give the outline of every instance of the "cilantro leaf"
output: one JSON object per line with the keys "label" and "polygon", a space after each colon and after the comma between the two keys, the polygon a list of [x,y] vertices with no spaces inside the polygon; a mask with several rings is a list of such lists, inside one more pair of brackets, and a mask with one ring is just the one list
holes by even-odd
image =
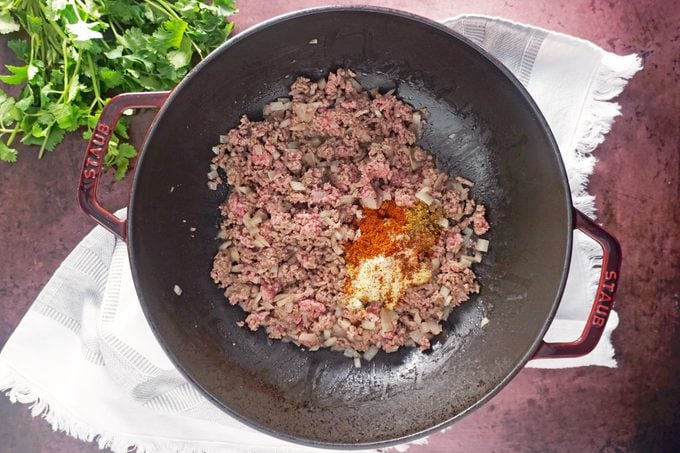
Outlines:
{"label": "cilantro leaf", "polygon": [[11,163],[16,162],[18,153],[16,149],[11,148],[2,141],[0,141],[0,161],[9,162]]}
{"label": "cilantro leaf", "polygon": [[0,75],[0,80],[7,84],[12,85],[16,85],[20,84],[24,82],[28,79],[28,65],[21,66],[5,65],[5,66],[11,73],[11,75]]}
{"label": "cilantro leaf", "polygon": [[154,40],[150,42],[153,47],[160,51],[164,52],[171,48],[178,49],[181,45],[184,34],[188,26],[188,23],[180,19],[174,19],[172,20],[168,20],[163,23],[153,35]]}
{"label": "cilantro leaf", "polygon": [[136,156],[137,156],[137,152],[135,148],[128,143],[122,143],[118,145],[118,153],[117,157],[115,161],[116,171],[115,175],[116,179],[121,180],[124,178],[129,168],[130,160]]}
{"label": "cilantro leaf", "polygon": [[104,68],[99,71],[99,78],[108,89],[116,88],[123,83],[124,78],[123,74],[118,71],[108,68]]}
{"label": "cilantro leaf", "polygon": [[213,5],[217,7],[219,14],[225,16],[235,13],[236,9],[235,4],[233,0],[213,0]]}
{"label": "cilantro leaf", "polygon": [[92,39],[99,39],[104,37],[99,31],[93,30],[98,25],[93,23],[88,23],[81,21],[79,21],[74,24],[66,24],[67,31],[73,35],[75,41],[88,41]]}
{"label": "cilantro leaf", "polygon": [[30,44],[26,40],[22,39],[14,39],[8,41],[8,46],[14,53],[16,57],[22,61],[27,62],[29,61]]}
{"label": "cilantro leaf", "polygon": [[11,97],[7,95],[4,91],[0,90],[0,125],[7,127],[11,124],[20,119],[20,112],[16,106],[16,101]]}
{"label": "cilantro leaf", "polygon": [[65,135],[65,131],[55,125],[52,126],[45,129],[40,128],[39,124],[36,122],[33,126],[33,130],[39,135],[31,134],[25,135],[20,142],[26,145],[37,145],[41,146],[41,151],[45,149],[52,152],[58,144],[62,141]]}
{"label": "cilantro leaf", "polygon": [[0,13],[0,34],[7,34],[21,30],[19,25],[10,14],[8,10],[4,12]]}
{"label": "cilantro leaf", "polygon": [[51,104],[49,107],[49,111],[52,115],[58,126],[66,131],[75,131],[80,125],[79,119],[80,111],[77,105],[69,104]]}

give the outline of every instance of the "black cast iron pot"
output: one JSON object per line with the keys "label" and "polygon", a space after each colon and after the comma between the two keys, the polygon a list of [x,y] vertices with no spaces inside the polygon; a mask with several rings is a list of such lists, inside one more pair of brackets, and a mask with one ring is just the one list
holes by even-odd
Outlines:
{"label": "black cast iron pot", "polygon": [[[401,442],[441,429],[495,395],[531,358],[578,356],[590,352],[599,339],[613,301],[620,264],[620,249],[615,239],[572,207],[567,179],[556,144],[544,118],[525,89],[503,66],[478,47],[436,22],[401,12],[369,7],[339,7],[301,11],[263,23],[233,38],[202,61],[172,92],[120,94],[103,111],[88,148],[79,189],[80,206],[93,218],[127,242],[134,280],[141,304],[154,333],[178,368],[215,404],[246,423],[278,437],[310,445],[345,448],[376,447]],[[217,137],[236,125],[242,113],[260,119],[263,104],[287,94],[287,88],[297,75],[318,78],[339,67],[353,68],[364,87],[396,88],[396,94],[416,108],[427,107],[430,113],[420,144],[435,154],[442,169],[475,181],[474,198],[488,206],[491,248],[484,263],[476,267],[482,292],[454,311],[429,352],[403,348],[392,354],[379,353],[371,363],[357,370],[344,355],[332,351],[305,352],[291,344],[268,342],[263,332],[252,333],[235,325],[244,312],[227,304],[222,291],[208,277],[217,247],[218,206],[227,194],[206,189],[206,175]],[[96,190],[109,134],[123,110],[149,107],[159,108],[137,163],[127,221],[117,219],[97,203]],[[572,343],[548,344],[541,341],[558,305],[567,276],[574,227],[598,240],[605,252],[598,294],[580,340]],[[491,322],[482,329],[479,322],[485,315]],[[183,289],[181,297],[173,293],[175,284]],[[466,127],[449,137],[466,120]]]}

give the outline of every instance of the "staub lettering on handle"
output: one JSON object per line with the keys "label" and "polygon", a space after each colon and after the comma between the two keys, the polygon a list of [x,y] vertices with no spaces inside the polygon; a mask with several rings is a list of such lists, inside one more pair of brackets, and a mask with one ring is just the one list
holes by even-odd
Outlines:
{"label": "staub lettering on handle", "polygon": [[606,323],[613,304],[613,295],[615,292],[618,276],[616,271],[607,271],[603,278],[603,282],[597,296],[597,305],[593,314],[592,325],[600,328],[604,327]]}
{"label": "staub lettering on handle", "polygon": [[93,183],[97,178],[99,173],[98,173],[97,169],[101,164],[109,138],[111,127],[100,122],[96,127],[90,140],[86,158],[85,166],[83,170],[83,183]]}

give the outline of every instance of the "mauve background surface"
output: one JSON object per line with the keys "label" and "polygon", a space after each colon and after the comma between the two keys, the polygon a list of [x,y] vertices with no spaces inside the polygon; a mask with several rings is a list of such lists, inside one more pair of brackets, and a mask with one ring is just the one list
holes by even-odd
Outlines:
{"label": "mauve background surface", "polygon": [[[598,0],[555,1],[477,0],[455,1],[364,0],[341,3],[382,5],[410,11],[439,20],[462,13],[479,13],[500,16],[589,39],[608,50],[623,54],[637,52],[644,57],[645,70],[634,78],[619,100],[623,108],[605,143],[595,152],[600,159],[589,189],[597,197],[598,219],[622,242],[624,261],[617,303],[621,322],[613,337],[619,369],[587,368],[564,370],[524,370],[490,402],[443,433],[431,436],[428,446],[414,447],[412,453],[466,451],[584,451],[619,452],[680,451],[680,224],[680,40],[680,9],[674,1],[660,0],[617,1]],[[77,207],[75,191],[85,143],[73,133],[56,151],[38,162],[33,149],[22,149],[16,165],[0,164],[0,346],[4,344],[26,310],[62,260],[94,225]],[[52,431],[45,421],[32,419],[27,408],[0,397],[0,452],[95,452],[99,448]],[[307,0],[241,0],[238,4],[240,11],[235,17],[237,31],[284,12],[338,2]],[[108,177],[101,190],[106,205],[114,210],[125,205],[131,179],[115,184]],[[151,116],[144,114],[135,119],[133,138],[140,143]],[[5,63],[10,57],[3,40],[0,50],[0,62]]]}

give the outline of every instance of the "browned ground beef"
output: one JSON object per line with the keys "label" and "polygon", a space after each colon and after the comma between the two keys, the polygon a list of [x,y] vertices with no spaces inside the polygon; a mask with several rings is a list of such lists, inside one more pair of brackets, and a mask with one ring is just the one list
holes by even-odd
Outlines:
{"label": "browned ground beef", "polygon": [[[469,264],[480,259],[477,235],[484,234],[489,227],[484,217],[484,208],[466,195],[472,183],[462,178],[453,179],[437,169],[431,155],[415,144],[422,122],[420,114],[391,94],[363,91],[349,70],[340,70],[315,83],[301,76],[290,86],[290,97],[265,106],[264,121],[251,121],[244,115],[238,126],[223,136],[212,163],[225,171],[231,192],[220,208],[223,216],[220,236],[225,242],[215,256],[212,277],[232,305],[238,304],[248,314],[244,322],[253,331],[263,326],[270,338],[292,341],[314,350],[324,346],[355,353],[368,351],[369,358],[380,348],[391,353],[403,345],[430,348],[430,339],[441,331],[441,322],[453,308],[480,290]],[[415,195],[425,187],[427,201],[440,208],[447,219],[429,258],[433,275],[428,283],[409,288],[392,312],[376,301],[359,310],[349,307],[344,288],[346,273],[344,246],[358,237],[357,222],[365,209],[375,208],[388,199],[407,209],[421,202]]]}

